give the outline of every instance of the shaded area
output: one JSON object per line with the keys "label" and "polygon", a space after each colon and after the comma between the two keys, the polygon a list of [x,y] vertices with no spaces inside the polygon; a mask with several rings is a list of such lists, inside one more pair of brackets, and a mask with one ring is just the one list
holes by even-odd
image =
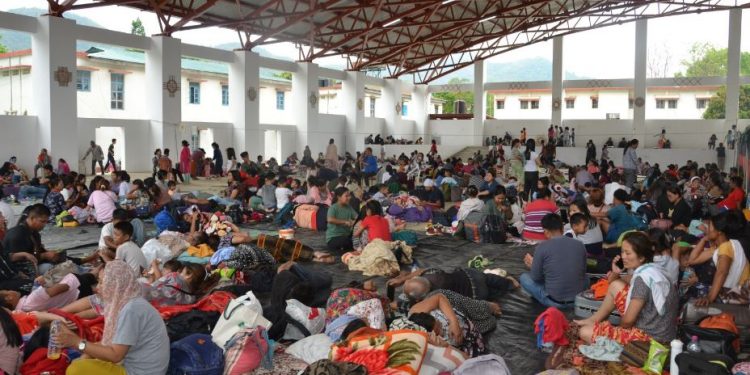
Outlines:
{"label": "shaded area", "polygon": [[[503,357],[513,374],[533,374],[543,370],[545,354],[536,349],[533,323],[535,319],[544,309],[521,291],[517,289],[497,299],[502,306],[503,314],[498,320],[497,329],[486,336],[487,345],[490,351]],[[503,268],[512,276],[517,278],[524,271],[523,256],[526,252],[534,252],[532,247],[510,244],[498,245],[473,243],[448,237],[427,237],[418,232],[419,244],[415,250],[414,255],[422,267],[437,267],[449,270],[455,267],[465,267],[468,260],[480,254],[492,260],[491,268]],[[93,251],[98,241],[100,229],[94,225],[68,229],[49,227],[42,232],[43,241],[49,249],[68,248],[88,244],[93,244],[68,252],[73,256]],[[335,265],[326,265],[315,263],[307,263],[310,267],[330,273],[333,277],[335,287],[343,286],[355,280],[364,280],[361,273],[348,271],[347,267],[338,261]],[[303,229],[296,229],[295,238],[315,249],[325,249],[324,233]],[[242,228],[254,235],[260,232],[275,231],[275,227],[268,223]],[[381,294],[385,296],[385,277],[377,277],[373,279]],[[151,238],[154,233],[153,223],[146,223],[146,235]]]}

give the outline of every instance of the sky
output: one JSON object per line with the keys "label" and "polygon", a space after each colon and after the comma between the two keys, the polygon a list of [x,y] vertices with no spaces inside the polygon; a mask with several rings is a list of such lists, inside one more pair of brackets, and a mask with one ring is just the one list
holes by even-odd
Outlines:
{"label": "sky", "polygon": [[[564,40],[564,70],[592,78],[629,78],[633,76],[634,43],[635,27],[634,22],[566,36]],[[649,37],[648,41],[649,53],[663,61],[668,59],[667,77],[682,70],[681,61],[688,58],[690,47],[697,42],[708,42],[720,48],[726,47],[728,35],[728,12],[724,11],[651,19],[648,25]],[[126,7],[112,6],[75,11],[80,15],[90,18],[112,30],[130,32],[130,21],[140,17],[148,35],[158,33],[159,27],[155,14]],[[236,32],[218,28],[207,28],[177,33],[173,35],[187,43],[209,46],[238,41]],[[502,62],[537,57],[552,58],[552,42],[543,42],[491,58],[490,62]],[[34,7],[47,8],[46,0],[1,0],[0,11],[23,7]],[[294,61],[298,55],[297,49],[289,42],[267,46],[274,54],[283,56]],[[742,51],[750,51],[750,10],[743,10]],[[330,61],[319,61],[320,66],[327,66]],[[79,0],[79,3],[87,3],[93,0]]]}

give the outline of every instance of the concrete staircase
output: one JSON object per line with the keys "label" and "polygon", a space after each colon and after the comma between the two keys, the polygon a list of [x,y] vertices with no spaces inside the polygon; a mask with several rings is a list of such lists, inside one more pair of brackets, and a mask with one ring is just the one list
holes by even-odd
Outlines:
{"label": "concrete staircase", "polygon": [[482,146],[471,146],[465,148],[458,152],[453,155],[450,155],[450,157],[456,157],[460,158],[464,163],[470,158],[480,149],[483,156],[488,153],[488,147]]}

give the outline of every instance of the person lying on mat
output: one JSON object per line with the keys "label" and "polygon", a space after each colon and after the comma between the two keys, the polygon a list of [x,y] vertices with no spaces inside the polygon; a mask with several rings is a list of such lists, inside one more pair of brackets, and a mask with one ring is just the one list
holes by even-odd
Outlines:
{"label": "person lying on mat", "polygon": [[[609,286],[605,299],[597,312],[587,319],[575,321],[580,327],[579,337],[587,342],[593,342],[599,337],[605,337],[624,345],[632,341],[648,340],[652,339],[662,342],[668,342],[676,337],[675,321],[678,311],[678,293],[676,287],[668,279],[663,268],[653,263],[654,246],[648,235],[642,232],[631,232],[624,235],[621,256],[617,256],[612,263],[612,271],[608,274]],[[622,316],[620,326],[611,325],[607,319],[616,308]],[[625,269],[627,276],[620,276]],[[622,260],[622,269],[617,263]]]}

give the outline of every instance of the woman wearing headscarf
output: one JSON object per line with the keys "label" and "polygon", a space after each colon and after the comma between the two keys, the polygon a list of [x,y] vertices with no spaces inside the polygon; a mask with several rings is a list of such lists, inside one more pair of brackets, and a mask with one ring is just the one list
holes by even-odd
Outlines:
{"label": "woman wearing headscarf", "polygon": [[87,357],[74,361],[67,370],[67,375],[88,374],[149,375],[166,374],[170,355],[170,344],[164,323],[158,312],[142,296],[142,289],[137,280],[137,276],[124,261],[114,260],[106,264],[97,294],[103,305],[104,327],[102,340],[98,343],[88,343],[63,325],[59,334],[59,341],[63,347],[75,348]]}

